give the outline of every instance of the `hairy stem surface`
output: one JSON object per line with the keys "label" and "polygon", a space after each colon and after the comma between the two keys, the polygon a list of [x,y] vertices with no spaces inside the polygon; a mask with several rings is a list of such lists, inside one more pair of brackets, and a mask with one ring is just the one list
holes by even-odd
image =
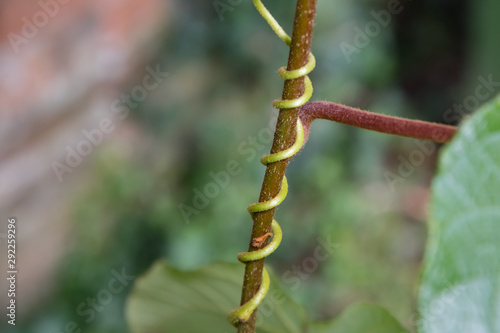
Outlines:
{"label": "hairy stem surface", "polygon": [[[296,10],[291,43],[288,61],[287,70],[295,70],[304,66],[308,61],[310,50],[316,10],[316,0],[297,0]],[[282,109],[279,115],[271,153],[276,153],[292,146],[295,141],[295,132],[298,115],[298,109]],[[262,202],[272,199],[279,193],[285,171],[289,161],[285,160],[268,165],[266,170],[258,202]],[[245,273],[242,291],[241,304],[246,303],[256,294],[262,281],[264,259],[246,263]],[[271,225],[275,209],[254,214],[254,223],[248,252],[258,250],[252,243],[252,239],[258,239],[271,231]],[[299,98],[304,93],[304,77],[297,79],[285,81],[282,97],[285,100]],[[256,310],[247,322],[239,324],[237,333],[255,333]]]}
{"label": "hairy stem surface", "polygon": [[308,140],[309,131],[311,122],[316,119],[326,119],[353,126],[389,134],[421,139],[444,143],[450,140],[458,129],[454,126],[409,119],[374,113],[343,105],[330,102],[321,101],[319,102],[310,102],[301,107],[299,115],[304,128],[305,140]]}

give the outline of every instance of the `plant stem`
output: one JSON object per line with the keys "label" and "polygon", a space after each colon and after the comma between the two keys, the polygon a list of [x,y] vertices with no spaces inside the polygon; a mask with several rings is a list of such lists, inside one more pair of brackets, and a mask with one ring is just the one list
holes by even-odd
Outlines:
{"label": "plant stem", "polygon": [[307,141],[311,122],[315,119],[325,119],[365,129],[396,135],[421,139],[444,143],[449,141],[453,136],[457,129],[455,126],[408,119],[380,114],[370,112],[347,106],[330,102],[321,101],[319,102],[310,102],[301,107],[299,115],[303,125],[305,137],[305,141]]}
{"label": "plant stem", "polygon": [[[297,0],[296,10],[288,62],[287,70],[297,70],[307,64],[312,40],[312,36],[316,11],[316,0]],[[293,145],[295,141],[295,131],[298,114],[298,109],[284,109],[279,112],[271,153],[279,152]],[[262,202],[272,199],[279,193],[289,159],[268,165],[266,170],[258,202]],[[241,304],[245,303],[255,295],[261,284],[264,259],[246,263],[242,293]],[[275,209],[254,214],[254,223],[249,248],[249,252],[257,250],[252,244],[252,240],[262,236],[271,231],[271,225]],[[304,93],[304,77],[297,79],[285,81],[282,98],[286,100],[298,98]],[[257,312],[256,310],[247,322],[238,325],[238,333],[255,333],[255,324]]]}

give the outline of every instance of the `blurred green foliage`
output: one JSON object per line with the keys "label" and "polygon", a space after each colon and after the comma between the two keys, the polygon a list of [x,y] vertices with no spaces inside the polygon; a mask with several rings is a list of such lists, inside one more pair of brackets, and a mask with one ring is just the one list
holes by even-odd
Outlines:
{"label": "blurred green foliage", "polygon": [[[213,261],[236,262],[236,254],[247,249],[252,222],[246,210],[247,204],[257,201],[264,170],[257,158],[269,151],[271,140],[259,135],[276,113],[271,106],[271,100],[280,97],[283,83],[275,71],[286,62],[288,49],[273,33],[247,0],[226,13],[222,22],[210,1],[174,1],[170,27],[166,32],[159,55],[160,61],[171,74],[164,84],[136,109],[130,119],[142,128],[143,138],[133,146],[133,157],[125,157],[103,147],[93,163],[92,178],[85,196],[77,198],[74,209],[74,236],[64,262],[59,269],[53,294],[16,329],[20,332],[62,332],[67,322],[74,321],[83,332],[126,332],[123,306],[130,284],[89,321],[77,313],[78,306],[107,286],[115,270],[125,269],[129,275],[139,276],[158,258],[164,258],[174,266],[183,269],[194,268]],[[305,278],[291,296],[305,305],[313,319],[332,317],[353,301],[372,301],[386,308],[411,330],[415,303],[414,287],[417,280],[426,233],[422,203],[434,168],[434,154],[392,192],[384,176],[386,169],[397,174],[398,156],[405,156],[417,147],[413,141],[318,121],[304,150],[294,159],[287,172],[290,187],[289,196],[276,212],[284,233],[282,245],[268,260],[279,277],[311,255],[320,238],[330,237],[338,246],[333,255]],[[353,42],[355,26],[363,27],[371,19],[370,11],[384,9],[385,1],[319,1],[313,50],[319,64],[311,76],[315,90],[313,100],[326,99],[389,114],[442,122],[443,111],[468,94],[469,83],[484,72],[466,75],[475,64],[466,61],[471,49],[467,34],[474,30],[474,1],[424,1],[407,3],[404,11],[348,64],[339,47],[340,42]],[[202,191],[213,181],[209,173],[225,171],[230,160],[237,161],[242,171],[202,209],[185,220],[179,209],[179,204],[193,205],[194,189]],[[284,1],[266,1],[267,6],[288,32],[291,28],[295,7]],[[497,20],[490,20],[489,25],[482,24],[484,31],[496,31]],[[454,7],[457,15],[451,15],[446,9]],[[475,53],[483,47],[475,40]],[[451,60],[453,72],[448,71]]]}

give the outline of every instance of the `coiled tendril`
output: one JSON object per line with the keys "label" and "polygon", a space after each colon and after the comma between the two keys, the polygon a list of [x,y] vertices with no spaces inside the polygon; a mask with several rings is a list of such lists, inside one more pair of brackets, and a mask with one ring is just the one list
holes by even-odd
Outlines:
{"label": "coiled tendril", "polygon": [[[286,67],[281,67],[278,71],[279,76],[286,80],[295,79],[304,77],[304,91],[303,95],[296,99],[290,100],[274,100],[273,106],[280,109],[288,109],[301,107],[308,102],[312,95],[313,91],[312,83],[307,75],[315,68],[316,62],[315,58],[310,52],[308,64],[296,70],[287,71]],[[267,270],[264,267],[262,282],[258,292],[246,303],[234,310],[227,316],[230,323],[237,327],[239,323],[248,321],[252,314],[265,297],[269,289],[270,281]],[[273,237],[270,243],[263,248],[252,252],[243,252],[238,255],[238,260],[243,263],[262,259],[274,252],[281,242],[282,236],[281,228],[274,218],[272,224]],[[292,157],[300,150],[304,143],[304,130],[300,118],[297,118],[295,143],[289,148],[277,153],[262,156],[261,163],[267,165]],[[281,189],[277,196],[268,201],[256,203],[249,205],[248,210],[252,217],[254,213],[266,211],[277,207],[286,197],[288,190],[288,185],[285,175],[282,181]],[[259,12],[268,23],[281,40],[283,40],[289,47],[291,44],[291,39],[270,13],[260,0],[253,0],[254,5]]]}

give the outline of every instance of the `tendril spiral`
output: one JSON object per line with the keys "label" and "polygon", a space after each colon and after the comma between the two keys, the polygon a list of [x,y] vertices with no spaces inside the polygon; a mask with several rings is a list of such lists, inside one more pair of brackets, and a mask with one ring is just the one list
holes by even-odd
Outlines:
{"label": "tendril spiral", "polygon": [[[279,76],[286,80],[296,79],[304,77],[304,93],[299,98],[291,100],[274,100],[273,106],[280,109],[287,109],[298,108],[306,104],[311,97],[313,92],[312,82],[307,75],[315,68],[316,62],[315,58],[310,52],[308,63],[304,66],[298,69],[289,71],[285,67],[281,67],[278,71]],[[264,267],[262,282],[258,292],[247,302],[234,310],[227,316],[230,323],[237,327],[239,323],[248,321],[252,314],[265,297],[269,289],[270,282],[269,275]],[[238,260],[243,263],[259,260],[266,257],[276,250],[280,243],[282,238],[282,230],[277,222],[274,218],[271,226],[273,234],[273,238],[264,248],[251,252],[243,252],[238,255]],[[304,143],[304,129],[300,118],[297,118],[295,143],[288,149],[272,154],[262,156],[261,163],[266,166],[292,157],[301,149]],[[288,190],[288,184],[285,175],[282,181],[281,189],[277,196],[267,201],[251,204],[247,210],[252,215],[258,212],[266,211],[277,207],[286,197]],[[259,12],[268,23],[281,40],[283,40],[289,47],[291,44],[291,39],[270,13],[260,0],[253,0],[254,5]]]}

